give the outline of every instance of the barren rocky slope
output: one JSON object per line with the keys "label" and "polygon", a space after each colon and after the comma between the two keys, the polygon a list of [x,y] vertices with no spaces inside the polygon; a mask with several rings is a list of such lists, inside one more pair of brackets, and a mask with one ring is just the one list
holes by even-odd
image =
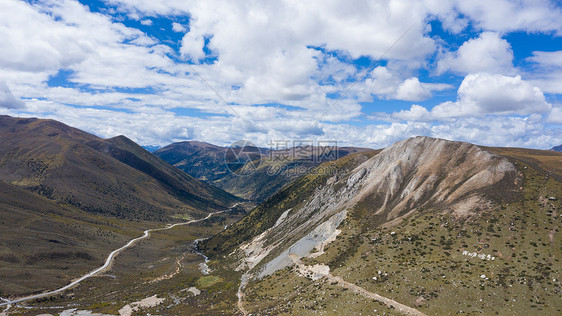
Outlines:
{"label": "barren rocky slope", "polygon": [[[270,262],[258,275],[264,276],[290,264],[289,253],[296,253],[302,256],[309,254],[316,246],[331,238],[349,210],[360,209],[362,218],[372,228],[398,220],[420,209],[435,208],[461,217],[469,216],[490,207],[496,202],[518,193],[517,172],[513,164],[506,159],[491,153],[471,144],[424,137],[415,137],[392,145],[350,171],[339,169],[337,173],[325,178],[324,183],[317,186],[316,190],[299,205],[286,210],[277,218],[273,227],[264,227],[252,241],[242,246],[247,267],[252,268],[259,263]],[[222,235],[228,236],[228,230],[204,244],[208,247],[221,240]],[[242,227],[234,227],[229,230],[246,230]],[[237,225],[251,225],[243,221]]]}
{"label": "barren rocky slope", "polygon": [[[559,206],[556,199],[545,203],[545,196],[558,196],[562,187],[551,171],[527,164],[522,159],[494,154],[486,148],[464,143],[424,137],[415,137],[397,143],[377,153],[352,155],[319,167],[326,169],[334,167],[333,172],[308,174],[274,196],[237,223],[200,246],[219,263],[243,273],[239,306],[246,312],[259,314],[296,313],[313,310],[368,312],[374,308],[381,312],[392,312],[395,306],[410,306],[415,313],[450,313],[462,310],[487,314],[521,308],[554,311],[562,307],[552,300],[560,290],[559,240],[556,236],[561,223],[556,211]],[[547,167],[558,168],[562,163],[562,155],[549,156]],[[525,290],[525,286],[538,287],[542,291],[534,294]],[[504,300],[513,295],[517,296],[517,302],[506,305]],[[355,290],[353,294],[342,289],[341,285]],[[446,301],[458,300],[455,306],[448,306]],[[484,299],[492,293],[499,293],[492,299]],[[545,270],[545,261],[554,266]],[[534,251],[533,259],[527,256]],[[481,290],[490,287],[492,292]]]}

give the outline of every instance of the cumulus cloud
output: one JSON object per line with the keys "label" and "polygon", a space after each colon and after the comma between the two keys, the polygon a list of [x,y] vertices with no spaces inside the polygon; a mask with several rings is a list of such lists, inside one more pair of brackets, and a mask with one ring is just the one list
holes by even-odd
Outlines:
{"label": "cumulus cloud", "polygon": [[24,107],[25,106],[25,102],[20,99],[15,97],[12,93],[7,84],[5,81],[0,80],[0,108],[13,109],[20,109]]}
{"label": "cumulus cloud", "polygon": [[478,38],[471,39],[462,44],[456,52],[448,52],[444,54],[438,62],[437,69],[437,73],[441,74],[447,71],[451,71],[460,74],[483,72],[507,74],[513,73],[513,53],[510,45],[506,40],[501,38],[498,33],[490,32],[482,32]]}
{"label": "cumulus cloud", "polygon": [[184,56],[197,63],[198,62],[205,57],[204,47],[205,43],[205,38],[203,34],[196,34],[190,32],[183,37],[181,44],[180,53]]}
{"label": "cumulus cloud", "polygon": [[392,114],[392,117],[403,120],[408,121],[429,121],[433,119],[430,112],[424,107],[419,105],[413,104],[409,110],[402,110],[398,112]]}
{"label": "cumulus cloud", "polygon": [[0,38],[3,38],[0,42],[0,68],[6,69],[20,70],[34,72],[59,69],[83,60],[85,55],[94,48],[79,40],[73,33],[75,28],[66,26],[63,22],[55,22],[50,16],[40,13],[32,6],[24,2],[12,0],[3,1],[3,7],[0,11]]}
{"label": "cumulus cloud", "polygon": [[[511,2],[500,0],[491,8],[485,1],[388,0],[372,2],[321,0],[301,2],[284,1],[249,3],[242,1],[196,1],[108,0],[112,7],[103,13],[93,12],[75,0],[50,0],[30,2],[5,0],[0,15],[0,68],[15,95],[26,97],[26,109],[2,108],[2,113],[55,118],[105,137],[125,134],[144,144],[163,144],[184,139],[198,139],[220,144],[246,137],[264,145],[272,138],[305,137],[344,140],[353,145],[381,147],[408,136],[417,135],[463,137],[458,139],[488,144],[510,138],[499,126],[512,126],[512,145],[533,144],[521,132],[543,136],[541,142],[561,141],[540,125],[541,119],[531,113],[543,113],[553,125],[561,120],[557,106],[551,112],[542,92],[560,91],[562,80],[547,83],[557,72],[557,55],[537,52],[530,60],[548,71],[542,78],[514,77],[511,46],[499,35],[511,30],[554,32],[560,31],[559,10],[544,0]],[[388,124],[334,124],[361,118],[361,103],[375,98],[416,102],[431,98],[434,92],[452,88],[449,84],[420,82],[420,73],[429,67],[441,40],[429,37],[431,19],[439,19],[446,30],[457,34],[471,25],[482,31],[480,36],[463,44],[457,51],[443,54],[439,71],[463,75],[474,72],[499,73],[503,75],[468,74],[458,90],[458,99],[429,109],[419,105],[388,115],[394,121]],[[189,24],[171,23],[173,32],[185,33],[181,42],[170,44],[123,24],[112,14],[116,11],[144,24],[156,17],[189,16]],[[365,82],[354,83],[362,77],[361,67],[352,63],[357,58],[376,60],[384,54],[382,65],[369,74]],[[66,75],[67,87],[50,86],[49,81]],[[182,108],[198,113],[193,117],[181,117]],[[331,108],[342,93],[351,88],[350,93]],[[528,115],[524,118],[507,119],[506,115]],[[486,128],[500,136],[485,135]],[[403,34],[402,39],[389,51],[385,53]],[[232,108],[245,119],[238,119]]]}
{"label": "cumulus cloud", "polygon": [[[365,56],[376,59],[386,53],[385,59],[396,60],[412,67],[417,67],[422,64],[424,59],[435,50],[434,40],[427,36],[424,21],[425,10],[422,4],[415,1],[400,4],[387,1],[372,3],[357,1],[344,5],[339,1],[310,1],[297,3],[283,2],[267,2],[251,3],[234,1],[220,4],[209,2],[195,2],[186,7],[191,17],[188,33],[184,36],[180,51],[186,59],[196,63],[208,57],[217,57],[216,61],[209,68],[215,78],[221,78],[224,83],[240,87],[232,96],[239,102],[246,104],[276,101],[298,106],[317,107],[313,102],[322,91],[311,77],[317,76],[320,67],[324,72],[331,69],[318,63],[325,59],[318,57],[326,53],[337,53],[353,58]],[[412,29],[404,35],[409,26],[403,24],[404,20],[413,21]],[[342,88],[350,77],[346,77],[343,82],[330,82]],[[390,51],[386,52],[403,34],[404,36]],[[147,9],[142,5],[134,5]],[[405,94],[409,99],[412,95]]]}
{"label": "cumulus cloud", "polygon": [[[172,142],[194,139],[221,145],[225,145],[240,139],[248,139],[260,146],[267,146],[273,140],[300,139],[325,140],[336,140],[340,146],[350,145],[374,148],[382,148],[407,137],[420,135],[465,141],[483,145],[498,146],[496,145],[541,148],[549,148],[562,142],[562,136],[554,130],[550,130],[541,124],[541,120],[534,115],[526,117],[510,117],[500,116],[472,118],[457,118],[450,121],[436,122],[422,122],[416,121],[394,122],[387,124],[369,124],[358,126],[346,124],[337,124],[321,123],[317,128],[312,128],[312,121],[296,116],[286,120],[275,120],[263,121],[252,124],[239,119],[232,120],[228,117],[218,116],[201,118],[176,116],[173,112],[164,110],[154,111],[150,114],[139,112],[130,113],[99,109],[67,106],[43,100],[29,100],[26,110],[32,113],[40,113],[42,117],[55,119],[96,134],[102,137],[111,137],[123,134],[144,145],[166,145]],[[14,115],[15,112],[3,111],[5,114]]]}
{"label": "cumulus cloud", "polygon": [[404,79],[400,78],[403,76],[398,72],[385,67],[379,66],[372,71],[369,77],[361,87],[363,92],[372,94],[385,99],[395,99],[407,101],[420,101],[425,100],[431,97],[433,91],[440,91],[454,88],[448,84],[424,83],[420,82],[417,77],[411,77]]}
{"label": "cumulus cloud", "polygon": [[[555,31],[559,34],[562,33],[562,23],[559,18],[562,14],[562,10],[556,4],[556,0],[521,0],[517,1],[503,0],[495,0],[491,6],[488,0],[476,0],[468,1],[462,0],[444,1],[434,0],[412,1],[407,0],[403,1],[393,1],[392,6],[393,10],[410,9],[421,9],[440,18],[448,30],[459,32],[465,28],[471,21],[479,29],[502,32],[515,31],[546,32]],[[189,12],[193,6],[195,1],[182,0],[178,1],[167,1],[162,3],[151,0],[108,0],[109,3],[115,4],[123,11],[140,15],[173,15],[182,12]],[[356,8],[360,8],[362,1],[349,1],[339,9],[347,13]],[[319,10],[324,7],[314,4]]]}
{"label": "cumulus cloud", "polygon": [[547,102],[544,95],[540,89],[523,80],[518,76],[513,77],[494,74],[470,74],[465,77],[458,90],[459,101],[453,103],[447,102],[433,108],[432,113],[438,117],[447,117],[490,114],[495,114],[504,115],[513,114],[526,115],[534,113],[548,113],[552,106]]}
{"label": "cumulus cloud", "polygon": [[493,117],[471,118],[463,118],[440,124],[434,124],[431,128],[431,135],[435,137],[464,141],[487,146],[503,146],[533,148],[549,148],[562,141],[562,137],[554,130],[546,129],[534,115],[526,117]]}
{"label": "cumulus cloud", "polygon": [[172,25],[172,30],[175,32],[185,32],[187,31],[186,26],[185,28],[182,24],[175,22],[173,22]]}
{"label": "cumulus cloud", "polygon": [[518,76],[513,77],[494,74],[470,74],[465,77],[458,90],[458,100],[454,102],[448,101],[435,106],[431,111],[418,105],[413,105],[410,109],[394,113],[390,116],[398,119],[423,121],[428,120],[439,120],[460,117],[491,115],[529,115],[535,113],[549,113],[552,107],[540,89],[523,80]]}
{"label": "cumulus cloud", "polygon": [[413,77],[407,79],[401,83],[396,92],[396,99],[410,101],[414,101],[423,100],[431,97],[431,92],[425,87],[424,87],[417,77]]}
{"label": "cumulus cloud", "polygon": [[[57,1],[49,0],[31,5],[25,2],[10,0],[6,0],[0,13],[0,52],[0,68],[18,72],[55,74],[60,69],[75,69],[75,81],[82,83],[105,86],[112,85],[124,87],[132,86],[139,87],[138,80],[145,79],[145,86],[149,81],[145,69],[149,67],[162,67],[169,63],[163,55],[155,48],[151,49],[142,45],[152,45],[156,43],[138,29],[128,28],[119,23],[113,23],[110,17],[99,14],[91,13],[87,7],[75,1]],[[97,78],[97,82],[91,82],[83,78]],[[134,42],[139,45],[129,45],[128,41]]]}

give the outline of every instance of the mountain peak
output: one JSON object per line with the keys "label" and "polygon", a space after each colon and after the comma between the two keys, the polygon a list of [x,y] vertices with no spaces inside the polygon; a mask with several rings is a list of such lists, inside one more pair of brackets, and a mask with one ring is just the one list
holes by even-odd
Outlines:
{"label": "mountain peak", "polygon": [[[396,222],[422,209],[434,210],[465,218],[477,215],[481,210],[488,209],[499,200],[512,198],[517,192],[517,173],[513,164],[506,159],[472,144],[427,137],[414,137],[393,144],[379,153],[349,170],[339,168],[335,175],[310,175],[302,178],[293,185],[269,199],[277,205],[284,205],[288,207],[276,209],[269,205],[266,210],[256,209],[248,216],[251,220],[244,221],[204,243],[212,249],[220,249],[227,253],[232,250],[233,242],[237,235],[252,229],[243,225],[259,225],[263,229],[257,232],[254,240],[241,248],[247,266],[251,269],[261,264],[258,276],[268,275],[290,264],[288,254],[295,253],[305,256],[332,234],[341,222],[351,213],[363,223],[365,229],[370,230]],[[317,183],[314,189],[308,187],[312,183]],[[261,262],[253,261],[259,257]]]}

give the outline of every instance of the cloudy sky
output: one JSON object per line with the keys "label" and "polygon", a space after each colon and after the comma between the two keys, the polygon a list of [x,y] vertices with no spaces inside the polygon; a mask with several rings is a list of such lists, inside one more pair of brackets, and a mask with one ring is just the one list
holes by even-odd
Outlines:
{"label": "cloudy sky", "polygon": [[27,117],[53,118],[103,137],[125,135],[143,145],[163,145],[182,140],[202,140],[220,145],[245,138],[265,147],[271,141],[295,139],[306,140],[336,140],[341,144],[379,148],[413,135],[425,135],[486,145],[530,147],[543,149],[562,144],[562,6],[558,0],[473,0],[469,1],[411,0],[309,0],[244,1],[136,0],[42,0],[38,1],[0,0],[0,114]]}

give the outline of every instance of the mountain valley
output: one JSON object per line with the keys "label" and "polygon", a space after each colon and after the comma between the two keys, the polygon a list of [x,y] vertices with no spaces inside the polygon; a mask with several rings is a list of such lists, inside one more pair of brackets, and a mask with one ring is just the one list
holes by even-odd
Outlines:
{"label": "mountain valley", "polygon": [[[239,206],[249,203],[180,172],[163,160],[173,161],[211,183],[229,178],[220,163],[222,147],[200,143],[180,144],[188,154],[193,149],[192,159],[165,149],[157,158],[123,136],[104,140],[52,121],[2,118],[0,128],[8,145],[1,153],[0,211],[3,217],[0,256],[0,298],[13,298],[62,287],[75,277],[103,264],[104,256],[146,230],[220,211],[202,222],[155,232],[118,255],[109,269],[59,294],[7,306],[4,314],[95,313],[106,315],[158,314],[162,315],[267,314],[390,314],[425,315],[462,313],[475,314],[535,313],[552,315],[560,313],[561,248],[562,154],[554,151],[489,147],[426,137],[412,137],[381,150],[346,149],[340,158],[308,166],[303,176],[278,180],[278,189],[262,196],[265,200],[247,212]],[[255,158],[270,163],[260,150],[254,150]],[[263,177],[256,168],[254,177]]]}
{"label": "mountain valley", "polygon": [[[250,145],[239,147],[224,147],[196,141],[188,141],[168,145],[154,152],[155,155],[159,157],[197,179],[205,181],[239,197],[258,203],[262,202],[299,177],[307,173],[323,162],[337,159],[353,153],[370,151],[371,149],[351,147],[338,147],[336,143],[331,146],[304,146],[282,149],[270,148],[261,148]],[[241,152],[248,155],[252,162],[252,169],[248,170],[251,164],[225,164],[225,162],[235,161],[237,157],[231,157],[232,155]]]}
{"label": "mountain valley", "polygon": [[[221,190],[194,179],[149,153],[125,137],[121,136],[105,140],[55,121],[0,116],[0,215],[2,219],[0,227],[0,298],[26,295],[65,285],[72,279],[103,263],[106,255],[146,229],[163,226],[167,223],[203,217],[212,212],[229,210],[239,199]],[[215,228],[222,225],[240,215],[217,216]]]}

